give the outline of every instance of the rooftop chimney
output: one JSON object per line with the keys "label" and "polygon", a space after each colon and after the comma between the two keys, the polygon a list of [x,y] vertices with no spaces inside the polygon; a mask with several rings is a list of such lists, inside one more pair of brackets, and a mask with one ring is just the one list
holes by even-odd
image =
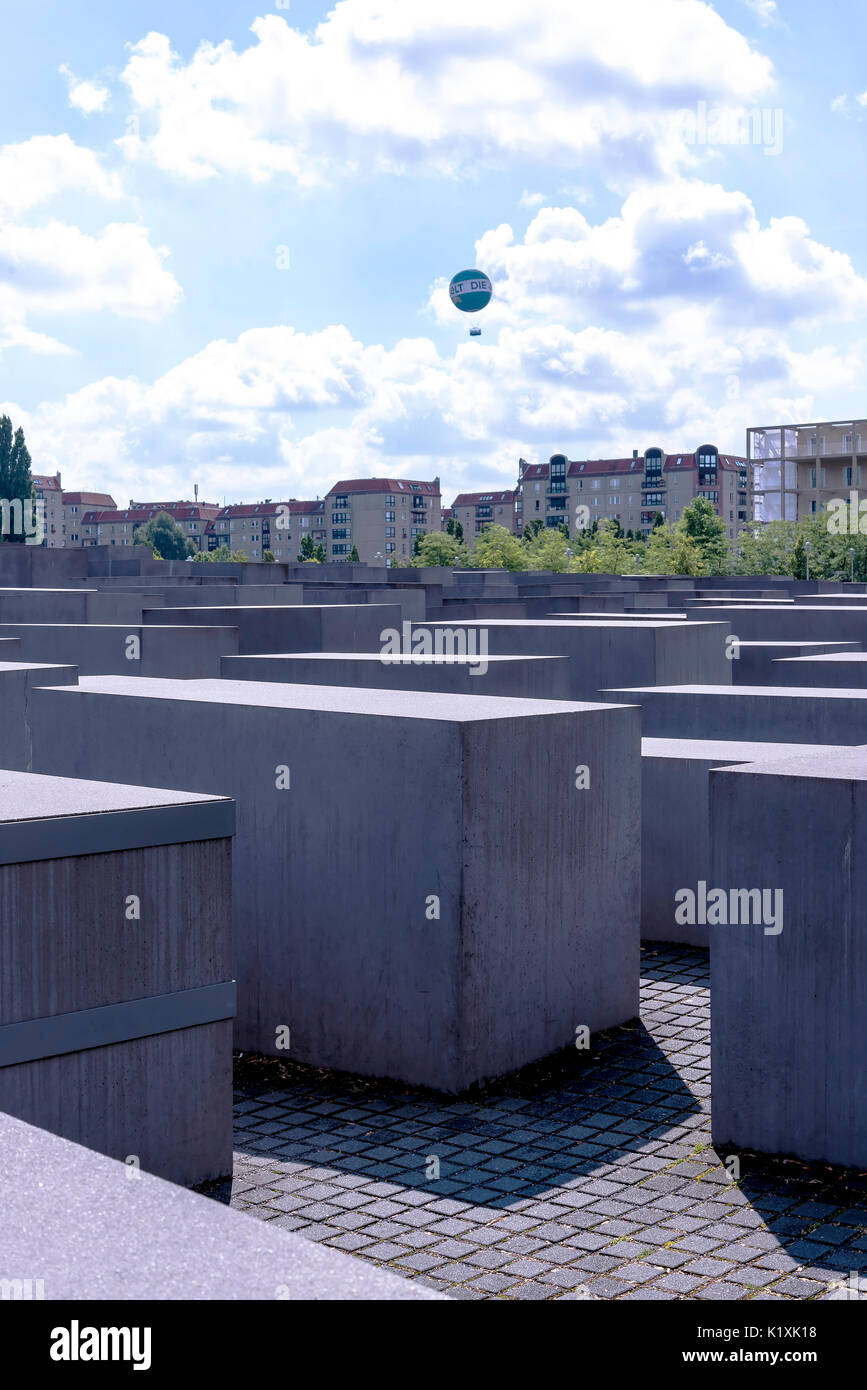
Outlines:
{"label": "rooftop chimney", "polygon": [[638,459],[638,451],[637,449],[633,449],[633,459],[636,460]]}

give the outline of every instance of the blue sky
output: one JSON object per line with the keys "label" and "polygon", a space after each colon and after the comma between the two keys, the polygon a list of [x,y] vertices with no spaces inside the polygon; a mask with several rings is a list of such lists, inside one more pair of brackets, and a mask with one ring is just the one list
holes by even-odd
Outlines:
{"label": "blue sky", "polygon": [[[646,448],[692,449],[706,440],[740,453],[748,424],[863,414],[866,347],[864,6],[854,0],[717,0],[608,0],[604,8],[555,0],[345,0],[335,7],[303,0],[270,9],[240,0],[67,4],[38,0],[7,15],[0,131],[0,407],[24,425],[38,471],[62,471],[66,486],[108,488],[119,501],[155,494],[232,500],[318,495],[340,476],[441,476],[445,493],[513,483],[518,458],[596,457]],[[496,294],[476,340],[446,298],[449,276],[476,262],[492,276]]]}

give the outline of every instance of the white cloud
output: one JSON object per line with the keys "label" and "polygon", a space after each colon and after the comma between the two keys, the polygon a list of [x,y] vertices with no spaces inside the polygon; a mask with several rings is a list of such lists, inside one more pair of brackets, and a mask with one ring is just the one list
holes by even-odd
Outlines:
{"label": "white cloud", "polygon": [[550,165],[617,170],[620,181],[657,172],[691,156],[682,142],[683,113],[701,100],[749,104],[772,86],[772,65],[702,0],[608,0],[604,6],[564,5],[562,0],[540,0],[529,10],[524,0],[441,0],[341,0],[311,36],[293,28],[279,15],[260,16],[251,26],[255,41],[240,51],[230,42],[203,43],[187,63],[172,51],[169,37],[152,31],[133,46],[122,79],[127,85],[138,122],[119,143],[127,155],[193,179],[233,173],[264,181],[280,174],[310,185],[341,171],[429,169],[451,176],[525,157]]}
{"label": "white cloud", "polygon": [[97,82],[78,79],[72,71],[64,63],[58,70],[67,80],[69,105],[88,115],[105,110],[110,96],[109,89]]}
{"label": "white cloud", "polygon": [[746,5],[756,16],[759,22],[764,28],[780,21],[779,13],[776,0],[745,0]]}
{"label": "white cloud", "polygon": [[534,193],[524,190],[519,200],[519,205],[526,208],[533,208],[542,205],[545,201],[545,194],[538,192]]}
{"label": "white cloud", "polygon": [[0,146],[0,212],[19,214],[55,195],[69,191],[111,199],[123,197],[123,187],[117,174],[107,171],[93,151],[75,144],[67,134],[53,136],[35,136],[24,142]]}
{"label": "white cloud", "polygon": [[68,351],[62,343],[28,326],[28,318],[41,315],[104,311],[153,321],[167,314],[181,296],[180,286],[163,265],[167,249],[151,245],[146,227],[136,222],[111,222],[94,236],[54,218],[33,218],[34,209],[54,196],[73,192],[81,199],[122,199],[125,193],[118,175],[105,169],[95,152],[79,146],[65,135],[37,137],[0,148],[0,347],[18,347],[39,353]]}

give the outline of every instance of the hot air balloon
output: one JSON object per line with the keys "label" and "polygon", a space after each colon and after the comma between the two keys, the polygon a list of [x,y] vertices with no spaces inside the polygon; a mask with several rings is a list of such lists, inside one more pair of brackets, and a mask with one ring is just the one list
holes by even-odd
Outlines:
{"label": "hot air balloon", "polygon": [[[476,313],[486,307],[492,296],[492,285],[488,277],[476,268],[457,273],[450,282],[449,291],[452,302],[461,312]],[[471,327],[469,336],[478,336],[482,333],[480,327]]]}

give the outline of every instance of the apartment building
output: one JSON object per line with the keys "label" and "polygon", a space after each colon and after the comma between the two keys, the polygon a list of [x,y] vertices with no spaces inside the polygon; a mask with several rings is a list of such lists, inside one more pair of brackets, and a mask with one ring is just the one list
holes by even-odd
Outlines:
{"label": "apartment building", "polygon": [[53,475],[32,475],[34,498],[44,505],[45,533],[43,544],[49,548],[67,548],[81,545],[81,522],[86,511],[96,509],[115,509],[116,503],[110,495],[97,492],[63,491],[61,473]]}
{"label": "apartment building", "polygon": [[405,563],[412,555],[416,537],[441,530],[441,498],[439,478],[420,482],[402,479],[371,478],[341,481],[335,484],[325,498],[325,518],[328,530],[327,555],[329,560],[346,560],[354,545],[362,562],[394,565]]}
{"label": "apartment building", "polygon": [[635,449],[631,458],[579,461],[569,461],[564,454],[554,454],[547,464],[532,465],[521,459],[518,486],[520,505],[516,505],[516,526],[519,531],[534,520],[542,520],[547,527],[566,524],[574,531],[577,506],[588,507],[590,521],[617,520],[624,531],[648,535],[658,514],[671,523],[679,520],[684,508],[697,497],[706,497],[725,524],[727,536],[732,540],[747,525],[753,514],[751,466],[746,458],[721,453],[715,445],[706,444],[692,453],[670,454],[655,446],[640,453]]}
{"label": "apartment building", "polygon": [[134,544],[134,533],[137,528],[146,524],[160,512],[167,512],[199,550],[208,549],[208,529],[214,517],[221,509],[215,504],[196,504],[185,502],[133,504],[125,510],[96,508],[84,511],[81,519],[80,540],[70,544],[80,544],[86,547],[105,545],[125,546]]}
{"label": "apartment building", "polygon": [[60,542],[61,548],[76,547],[81,546],[82,523],[84,515],[91,510],[110,511],[116,509],[115,499],[106,493],[74,491],[62,493],[63,513]]}
{"label": "apartment building", "polygon": [[33,492],[35,500],[43,505],[45,532],[42,543],[46,546],[59,548],[62,536],[63,518],[63,498],[61,476],[59,472],[54,475],[32,475]]}
{"label": "apartment building", "polygon": [[754,427],[747,429],[747,455],[755,474],[755,516],[757,521],[792,520],[821,513],[834,498],[849,502],[849,491],[867,484],[867,419]]}
{"label": "apartment building", "polygon": [[514,533],[516,529],[516,500],[517,494],[514,489],[478,493],[462,493],[455,498],[451,510],[455,520],[460,522],[465,540],[470,542],[492,524],[502,526]]}

